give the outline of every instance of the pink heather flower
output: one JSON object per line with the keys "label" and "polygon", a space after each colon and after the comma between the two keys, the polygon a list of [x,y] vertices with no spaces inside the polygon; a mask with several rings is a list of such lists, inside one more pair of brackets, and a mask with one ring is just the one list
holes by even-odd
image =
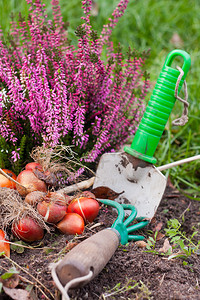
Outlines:
{"label": "pink heather flower", "polygon": [[14,163],[21,158],[20,157],[20,156],[18,152],[15,152],[20,150],[20,149],[19,147],[16,151],[12,151],[12,157],[11,158]]}
{"label": "pink heather flower", "polygon": [[[103,28],[99,38],[93,30],[90,21],[90,16],[92,5],[92,0],[82,0],[83,14],[82,23],[77,29],[78,43],[76,47],[69,44],[62,17],[58,0],[51,0],[53,20],[49,20],[44,5],[41,0],[28,0],[30,14],[28,20],[20,18],[18,22],[12,21],[10,34],[13,41],[8,47],[4,42],[0,33],[0,136],[5,139],[12,151],[11,158],[14,162],[19,159],[19,148],[22,137],[26,136],[28,145],[35,147],[43,144],[54,148],[61,143],[74,146],[74,151],[78,153],[82,163],[87,162],[93,163],[106,151],[112,151],[119,148],[136,129],[144,110],[143,100],[148,90],[149,82],[144,72],[145,56],[136,55],[129,49],[127,57],[123,54],[119,47],[115,50],[110,39],[111,34],[118,21],[124,14],[128,4],[129,0],[120,0],[109,21]],[[106,55],[106,62],[102,58],[102,49],[105,45]],[[76,177],[84,172],[81,167],[77,172]],[[73,181],[75,177],[72,173],[72,178],[67,179]]]}

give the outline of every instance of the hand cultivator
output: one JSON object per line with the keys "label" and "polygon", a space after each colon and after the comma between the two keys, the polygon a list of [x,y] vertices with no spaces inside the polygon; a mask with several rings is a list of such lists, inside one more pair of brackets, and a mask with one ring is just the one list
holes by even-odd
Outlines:
{"label": "hand cultivator", "polygon": [[[107,153],[102,156],[97,171],[93,188],[105,186],[120,194],[116,201],[100,200],[104,204],[114,206],[118,212],[118,217],[112,226],[97,233],[76,246],[57,264],[52,267],[52,276],[57,286],[60,290],[63,296],[63,300],[69,299],[68,292],[69,288],[81,286],[87,283],[99,273],[111,258],[120,243],[125,244],[129,241],[134,240],[134,241],[143,239],[143,237],[131,234],[132,232],[142,228],[148,224],[149,220],[153,217],[162,198],[166,185],[166,179],[159,169],[152,165],[157,161],[153,156],[175,102],[177,98],[183,84],[191,63],[190,57],[186,52],[179,50],[173,50],[167,57],[141,122],[133,140],[131,147],[125,147],[124,152],[114,153]],[[174,69],[171,65],[177,56],[181,56],[184,62],[182,68]],[[129,225],[136,219],[142,221],[133,225]],[[125,220],[125,210],[129,210],[129,215]],[[183,100],[186,109],[188,105],[186,100]]]}
{"label": "hand cultivator", "polygon": [[[56,284],[63,296],[63,300],[69,299],[68,292],[69,288],[79,287],[87,283],[95,277],[101,271],[111,258],[118,247],[120,243],[124,245],[130,241],[134,240],[135,241],[144,239],[144,236],[134,235],[130,234],[144,227],[150,222],[145,220],[130,226],[129,225],[135,220],[137,213],[135,207],[129,204],[120,204],[111,200],[102,200],[101,198],[100,202],[104,204],[112,206],[118,210],[118,216],[111,228],[104,229],[79,244],[75,247],[66,255],[62,261],[57,264],[53,265],[52,272],[52,276]],[[124,220],[125,216],[125,210],[130,210],[131,212],[129,216]]]}

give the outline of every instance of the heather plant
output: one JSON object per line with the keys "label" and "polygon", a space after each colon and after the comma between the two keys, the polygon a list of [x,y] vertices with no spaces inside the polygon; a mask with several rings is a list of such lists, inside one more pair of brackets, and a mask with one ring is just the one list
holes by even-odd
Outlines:
{"label": "heather plant", "polygon": [[[121,0],[99,36],[93,29],[90,22],[90,16],[92,0],[82,0],[83,15],[81,24],[76,31],[78,42],[77,46],[73,46],[68,39],[66,26],[63,22],[58,0],[52,0],[53,20],[48,19],[44,4],[39,0],[27,0],[30,12],[27,20],[20,15],[17,21],[13,18],[11,24],[11,28],[8,37],[0,35],[0,116],[1,120],[0,127],[0,161],[1,167],[12,167],[14,171],[27,162],[29,155],[33,148],[41,145],[54,148],[60,144],[73,147],[73,151],[78,155],[82,163],[89,164],[96,162],[99,156],[106,151],[112,151],[119,148],[135,131],[144,109],[143,100],[147,92],[149,85],[148,75],[144,69],[147,53],[140,53],[129,48],[127,53],[123,53],[120,44],[115,50],[110,38],[113,29],[124,13],[128,4],[129,0]],[[106,53],[106,60],[102,59],[102,53]]]}

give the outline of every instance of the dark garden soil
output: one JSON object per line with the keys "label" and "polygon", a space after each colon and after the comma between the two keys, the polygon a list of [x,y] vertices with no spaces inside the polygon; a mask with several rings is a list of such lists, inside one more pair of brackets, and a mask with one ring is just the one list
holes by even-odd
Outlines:
{"label": "dark garden soil", "polygon": [[[103,270],[93,281],[81,288],[68,291],[71,299],[154,299],[158,300],[167,299],[200,299],[200,256],[193,254],[187,258],[175,258],[168,261],[168,256],[147,252],[145,248],[140,248],[135,242],[130,242],[128,245],[119,247],[109,262]],[[41,292],[41,290],[47,295],[49,299],[61,299],[51,276],[49,264],[56,261],[63,256],[72,243],[78,243],[98,231],[110,226],[114,221],[113,212],[108,208],[102,207],[99,216],[94,223],[87,226],[83,235],[77,238],[62,235],[55,230],[52,234],[46,234],[40,245],[36,244],[31,245],[39,248],[29,249],[25,249],[23,253],[11,252],[11,259],[28,272],[26,273],[18,267],[16,267],[20,272],[20,280],[16,289],[24,289],[34,283],[34,295],[36,296],[28,299],[47,299]],[[174,218],[181,220],[184,218],[182,229],[189,236],[193,231],[193,227],[197,228],[200,233],[200,202],[191,200],[182,195],[169,184],[159,207],[155,218],[151,224],[140,232],[146,237],[145,241],[155,230],[159,230],[158,239],[156,243],[155,250],[161,249],[166,238],[164,229],[166,225],[167,220]],[[2,274],[12,266],[11,262],[4,258],[0,258],[0,274]],[[14,299],[23,300],[29,298],[11,298],[4,293],[0,293],[0,299]],[[93,225],[100,223],[98,227],[92,227]],[[36,278],[40,283],[35,282]],[[195,237],[199,240],[199,235]],[[42,287],[41,282],[46,288]],[[49,292],[54,296],[52,297]]]}

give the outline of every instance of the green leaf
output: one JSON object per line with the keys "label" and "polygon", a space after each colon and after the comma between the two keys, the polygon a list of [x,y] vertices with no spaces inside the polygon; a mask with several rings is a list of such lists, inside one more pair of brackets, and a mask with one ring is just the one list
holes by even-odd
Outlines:
{"label": "green leaf", "polygon": [[185,253],[186,248],[184,244],[183,240],[180,239],[179,241],[179,245],[182,251],[183,250]]}
{"label": "green leaf", "polygon": [[147,246],[146,244],[146,249],[151,250],[151,246],[148,244]]}
{"label": "green leaf", "polygon": [[179,241],[181,237],[177,235],[175,236],[171,239],[171,241],[172,243],[177,242]]}
{"label": "green leaf", "polygon": [[170,238],[176,236],[178,232],[177,231],[176,229],[165,229],[165,230],[167,234]]}
{"label": "green leaf", "polygon": [[18,241],[16,242],[15,243],[15,244],[19,244],[17,245],[11,244],[11,250],[12,250],[18,253],[19,254],[23,253],[24,251],[24,247],[19,245],[26,245],[25,244],[23,241]]}
{"label": "green leaf", "polygon": [[154,242],[153,243],[154,245],[155,241],[154,238],[150,237],[149,237],[148,241]]}
{"label": "green leaf", "polygon": [[181,226],[180,222],[176,219],[170,219],[167,223],[169,227],[171,227],[175,229],[177,229]]}
{"label": "green leaf", "polygon": [[191,236],[191,240],[197,233],[198,235],[198,231],[194,231],[192,235]]}
{"label": "green leaf", "polygon": [[2,276],[1,274],[1,279],[5,280],[11,277],[12,277],[13,274],[19,274],[19,271],[15,270],[17,269],[13,267],[14,268],[10,268],[8,272],[5,272]]}

